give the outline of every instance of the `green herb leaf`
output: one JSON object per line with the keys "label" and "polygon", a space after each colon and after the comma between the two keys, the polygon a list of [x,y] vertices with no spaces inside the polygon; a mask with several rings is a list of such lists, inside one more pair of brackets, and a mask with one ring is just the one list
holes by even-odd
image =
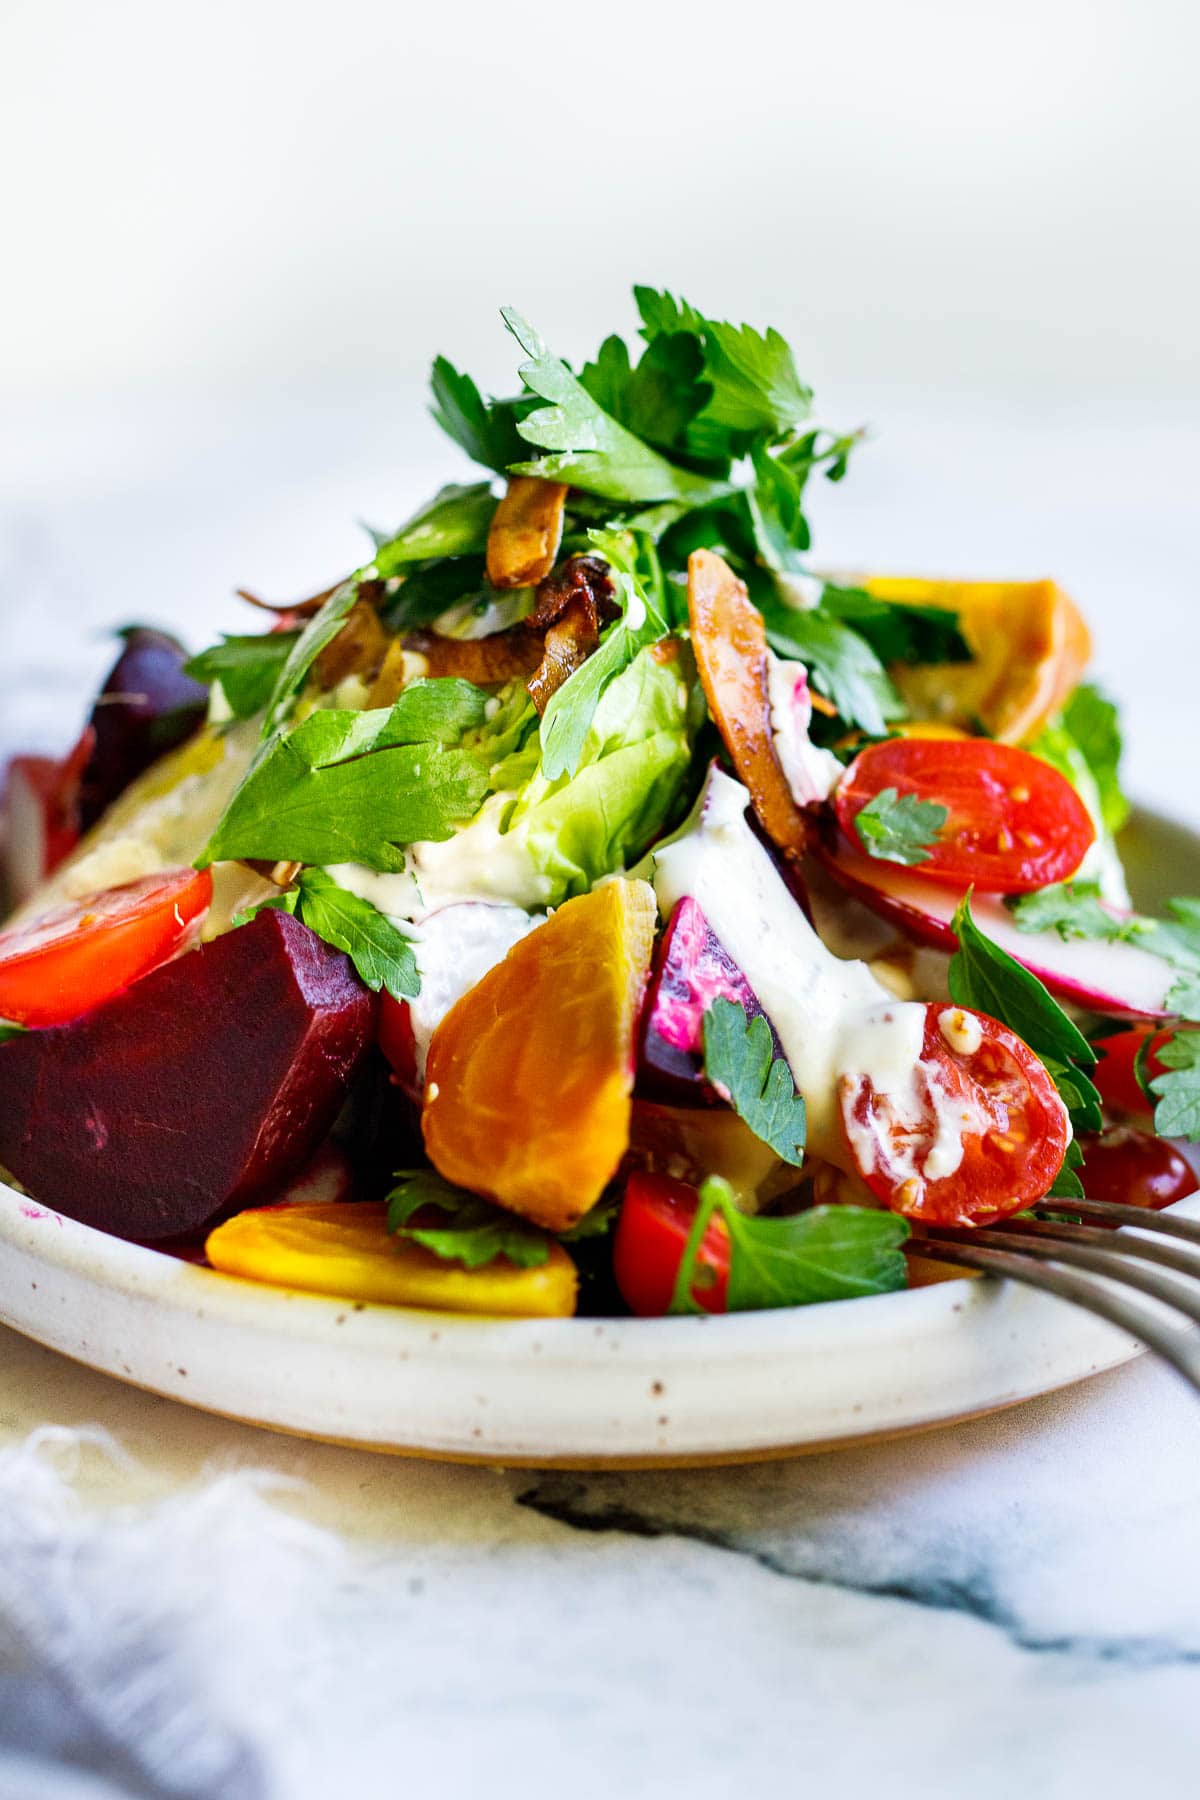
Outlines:
{"label": "green herb leaf", "polygon": [[1086,1192],[1077,1171],[1084,1161],[1080,1144],[1073,1139],[1067,1146],[1062,1165],[1053,1183],[1047,1192],[1046,1198],[1083,1198]]}
{"label": "green herb leaf", "polygon": [[905,707],[874,650],[857,631],[822,609],[801,610],[768,603],[763,608],[769,642],[779,655],[804,661],[816,686],[831,700],[846,723],[864,730],[869,736],[887,736],[889,720],[905,716]]}
{"label": "green herb leaf", "polygon": [[1097,1130],[1101,1125],[1100,1096],[1088,1073],[1098,1062],[1097,1053],[1039,979],[1024,968],[982,932],[971,915],[969,890],[956,910],[951,926],[959,944],[947,969],[950,994],[956,1004],[992,1016],[1008,1026],[1041,1058],[1056,1084],[1076,1130]]}
{"label": "green herb leaf", "polygon": [[826,583],[819,606],[821,611],[850,625],[866,639],[884,665],[959,663],[970,659],[970,652],[959,628],[957,616],[951,609],[882,600],[861,589]]}
{"label": "green herb leaf", "polygon": [[20,1024],[0,1018],[0,1044],[18,1036],[24,1035],[27,1028]]}
{"label": "green herb leaf", "polygon": [[[387,1197],[389,1233],[419,1244],[444,1260],[456,1261],[471,1269],[486,1266],[501,1257],[522,1268],[542,1267],[548,1259],[552,1240],[549,1234],[477,1196],[446,1181],[433,1170],[398,1171],[396,1186]],[[412,1220],[428,1209],[438,1217],[413,1224]]]}
{"label": "green herb leaf", "polygon": [[1039,1056],[1074,1063],[1087,1070],[1098,1062],[1097,1053],[1042,983],[984,934],[976,924],[970,910],[971,891],[967,892],[956,910],[951,926],[959,945],[950,962],[948,974],[951,997],[957,1005],[988,1014],[1011,1027]]}
{"label": "green herb leaf", "polygon": [[[1101,903],[1099,883],[1077,880],[1053,885],[1030,893],[1006,898],[1005,903],[1019,930],[1029,933],[1055,929],[1063,940],[1086,939],[1115,942],[1139,939],[1155,932],[1154,922],[1134,916],[1121,916]],[[1144,947],[1152,950],[1155,944],[1151,940]]]}
{"label": "green herb leaf", "polygon": [[271,691],[261,732],[261,742],[267,743],[322,650],[337,636],[357,598],[358,591],[357,580],[352,578],[335,591],[294,640]]}
{"label": "green herb leaf", "polygon": [[613,335],[604,341],[595,361],[581,369],[579,380],[599,406],[626,429],[668,454],[686,450],[689,424],[710,398],[712,388],[703,380],[704,358],[700,345],[692,334],[678,332],[655,337],[636,365],[631,366],[628,348],[620,337]]}
{"label": "green herb leaf", "polygon": [[259,756],[231,800],[198,866],[230,858],[298,861],[315,866],[356,860],[378,870],[398,872],[405,866],[402,846],[418,841],[443,841],[477,811],[488,791],[488,775],[479,758],[466,749],[441,747],[441,741],[482,722],[483,695],[469,684],[445,678],[410,685],[392,708],[361,712],[320,708],[291,732],[278,735]]}
{"label": "green herb leaf", "polygon": [[376,993],[382,987],[397,1000],[414,998],[420,993],[420,978],[411,941],[371,902],[343,888],[322,868],[303,869],[297,879],[295,903],[291,909],[296,917],[324,941],[349,955],[361,980]]}
{"label": "green herb leaf", "polygon": [[1122,743],[1117,706],[1092,684],[1082,684],[1074,690],[1061,714],[1061,723],[1079,748],[1096,782],[1104,822],[1109,832],[1116,833],[1127,821],[1131,807],[1120,786]]}
{"label": "green herb leaf", "polygon": [[647,338],[652,342],[662,334],[690,333],[701,342],[704,352],[704,374],[713,391],[699,423],[737,433],[767,432],[776,435],[788,432],[809,417],[813,393],[799,378],[789,345],[772,327],[763,334],[751,327],[708,319],[687,303],[645,287],[635,287],[634,293]]}
{"label": "green herb leaf", "polygon": [[673,465],[603,410],[562,360],[552,354],[537,331],[509,307],[501,310],[504,322],[529,357],[519,371],[529,390],[550,404],[534,410],[517,425],[522,439],[550,453],[538,460],[514,464],[512,472],[565,481],[574,487],[619,501],[653,501],[685,499],[697,505],[727,490],[727,484],[717,483]]}
{"label": "green herb leaf", "polygon": [[790,1067],[783,1059],[774,1057],[772,1034],[765,1018],[758,1014],[749,1022],[743,1005],[719,996],[705,1014],[703,1022],[705,1070],[709,1080],[722,1093],[749,1128],[785,1162],[798,1168],[803,1163],[806,1138],[806,1113],[804,1099],[797,1095]]}
{"label": "green herb leaf", "polygon": [[913,867],[930,859],[929,846],[936,842],[949,816],[948,808],[935,802],[921,801],[911,794],[900,796],[893,786],[878,792],[856,815],[854,823],[858,839],[869,856]]}
{"label": "green herb leaf", "polygon": [[399,531],[377,546],[373,564],[383,580],[403,573],[413,565],[435,559],[481,553],[486,549],[489,527],[498,503],[488,482],[464,486],[455,484],[444,486],[430,503],[419,510]]}
{"label": "green herb leaf", "polygon": [[738,1211],[728,1182],[712,1176],[700,1187],[699,1204],[681,1263],[671,1307],[672,1312],[699,1312],[694,1296],[697,1278],[697,1257],[711,1218],[718,1213],[731,1242],[726,1308],[729,1312],[801,1305],[886,1293],[905,1287],[906,1261],[900,1247],[910,1235],[907,1220],[888,1212],[845,1206],[823,1206],[789,1217],[750,1217]]}
{"label": "green herb leaf", "polygon": [[433,364],[430,381],[434,402],[431,410],[436,421],[466,452],[473,460],[501,474],[524,454],[524,446],[517,432],[517,420],[526,403],[510,401],[484,401],[472,377],[459,371],[442,355]]}
{"label": "green herb leaf", "polygon": [[1177,1032],[1156,1050],[1157,1057],[1169,1072],[1149,1080],[1150,1091],[1158,1100],[1153,1121],[1158,1135],[1200,1141],[1200,1032]]}
{"label": "green herb leaf", "polygon": [[208,686],[218,681],[234,717],[240,719],[251,718],[268,704],[286,662],[300,634],[295,631],[241,636],[224,636],[220,643],[192,657],[184,666],[184,673]]}

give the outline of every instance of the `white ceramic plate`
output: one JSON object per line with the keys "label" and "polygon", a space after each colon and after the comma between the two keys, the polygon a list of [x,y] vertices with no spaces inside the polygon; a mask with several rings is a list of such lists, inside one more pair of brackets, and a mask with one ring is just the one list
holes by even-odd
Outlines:
{"label": "white ceramic plate", "polygon": [[[334,1300],[240,1281],[98,1233],[0,1187],[0,1321],[91,1367],[189,1404],[277,1429],[401,1453],[554,1466],[728,1461],[850,1442],[954,1420],[1020,1401],[1118,1364],[1138,1353],[1134,1341],[1065,1303],[1009,1283],[957,1281],[874,1299],[720,1318],[495,1322]],[[1164,891],[1200,892],[1200,838],[1164,820],[1141,813],[1126,844],[1141,905],[1158,905]]]}

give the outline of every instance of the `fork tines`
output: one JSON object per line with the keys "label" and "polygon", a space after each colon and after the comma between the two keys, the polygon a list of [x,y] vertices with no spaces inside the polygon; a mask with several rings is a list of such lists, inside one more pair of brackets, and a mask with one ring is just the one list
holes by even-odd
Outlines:
{"label": "fork tines", "polygon": [[[1129,1206],[1074,1198],[1038,1206],[1036,1217],[1021,1216],[984,1228],[930,1226],[928,1235],[912,1238],[906,1247],[912,1254],[1014,1279],[1073,1302],[1129,1333],[1163,1358],[1200,1392],[1200,1255],[1200,1221],[1156,1213]],[[1099,1225],[1071,1223],[1053,1215],[1065,1211],[1105,1222]],[[1113,1232],[1111,1225],[1136,1228]]]}

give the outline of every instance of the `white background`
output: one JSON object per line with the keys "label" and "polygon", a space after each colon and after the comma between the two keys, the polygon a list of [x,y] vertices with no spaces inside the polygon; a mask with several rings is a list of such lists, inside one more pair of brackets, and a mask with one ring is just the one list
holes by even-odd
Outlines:
{"label": "white background", "polygon": [[631,329],[631,281],[681,288],[708,310],[781,327],[831,422],[871,424],[876,439],[847,484],[816,496],[817,557],[894,569],[1060,576],[1096,621],[1101,673],[1129,698],[1134,786],[1189,803],[1185,731],[1198,635],[1193,518],[1200,468],[1198,9],[1186,0],[823,0],[823,4],[566,5],[226,4],[3,0],[0,30],[0,671],[8,667],[0,743],[66,741],[109,650],[95,632],[138,615],[178,621],[194,644],[244,617],[229,594],[241,582],[284,595],[322,585],[360,555],[356,518],[389,525],[459,465],[424,413],[423,376],[441,349],[503,391],[515,363],[496,308],[516,302],[568,357],[587,353],[608,328]]}

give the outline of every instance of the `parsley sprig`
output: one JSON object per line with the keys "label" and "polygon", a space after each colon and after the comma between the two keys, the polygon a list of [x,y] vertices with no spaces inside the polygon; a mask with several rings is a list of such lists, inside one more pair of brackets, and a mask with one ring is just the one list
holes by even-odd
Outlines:
{"label": "parsley sprig", "polygon": [[551,1235],[478,1196],[451,1183],[431,1169],[398,1171],[396,1185],[387,1197],[387,1229],[394,1236],[418,1244],[445,1260],[457,1261],[470,1270],[482,1267],[502,1257],[522,1268],[542,1267],[550,1255]]}
{"label": "parsley sprig", "polygon": [[490,787],[484,759],[456,745],[463,732],[484,722],[486,697],[481,690],[450,677],[410,683],[390,710],[318,709],[291,730],[278,730],[263,749],[231,799],[198,865],[229,859],[291,860],[314,865],[354,861],[380,871],[399,872],[405,867],[404,846],[419,840],[443,841],[478,810]]}
{"label": "parsley sprig", "polygon": [[971,914],[969,890],[956,910],[951,926],[959,945],[950,960],[948,978],[951,997],[960,1006],[987,1014],[1010,1027],[1044,1062],[1056,1084],[1076,1130],[1097,1130],[1101,1126],[1100,1097],[1090,1075],[1098,1060],[1097,1053],[1041,981],[980,930]]}
{"label": "parsley sprig", "polygon": [[937,840],[949,816],[948,808],[935,802],[919,800],[912,794],[899,795],[896,788],[888,787],[879,791],[857,814],[854,821],[855,831],[864,850],[872,857],[912,867],[930,860],[930,848]]}
{"label": "parsley sprig", "polygon": [[268,908],[287,911],[327,943],[349,955],[361,980],[374,992],[384,988],[397,1000],[415,998],[420,992],[420,978],[413,947],[407,936],[383,913],[368,900],[342,887],[327,871],[319,868],[302,869],[290,889],[233,918],[236,925],[248,922],[256,913]]}
{"label": "parsley sprig", "polygon": [[868,1208],[827,1205],[786,1217],[753,1217],[738,1211],[730,1184],[715,1175],[701,1184],[697,1209],[679,1267],[670,1310],[676,1313],[702,1312],[695,1298],[696,1287],[713,1275],[710,1267],[699,1259],[706,1232],[715,1216],[728,1236],[730,1256],[726,1305],[729,1312],[794,1306],[886,1293],[905,1286],[905,1259],[900,1247],[909,1235],[909,1225],[901,1216]]}
{"label": "parsley sprig", "polygon": [[803,1163],[806,1138],[806,1113],[804,1097],[797,1095],[791,1069],[785,1060],[774,1057],[772,1033],[762,1014],[748,1020],[743,1004],[718,996],[703,1017],[705,1074],[753,1132],[786,1163],[799,1168]]}

